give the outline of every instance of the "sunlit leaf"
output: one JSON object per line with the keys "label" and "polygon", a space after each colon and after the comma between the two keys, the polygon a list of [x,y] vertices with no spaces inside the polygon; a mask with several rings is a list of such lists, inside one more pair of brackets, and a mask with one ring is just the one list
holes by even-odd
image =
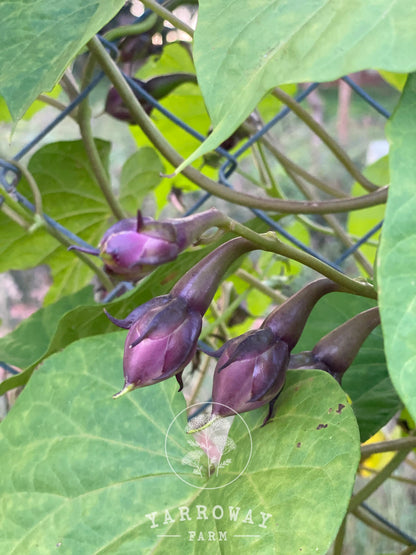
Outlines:
{"label": "sunlit leaf", "polygon": [[324,0],[309,2],[302,0],[255,0],[237,4],[232,0],[201,0],[194,43],[194,56],[198,79],[215,131],[186,161],[181,168],[215,147],[235,130],[251,112],[268,90],[283,84],[316,81],[331,81],[346,74],[370,68],[401,72],[413,71],[416,67],[414,53],[416,46],[414,27],[416,20],[416,6],[412,0],[393,3],[389,0],[375,0],[371,2],[340,0],[335,3]]}

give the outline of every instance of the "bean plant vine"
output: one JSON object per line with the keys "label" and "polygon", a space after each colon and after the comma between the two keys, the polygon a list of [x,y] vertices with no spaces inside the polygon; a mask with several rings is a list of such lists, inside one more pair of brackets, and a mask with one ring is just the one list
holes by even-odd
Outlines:
{"label": "bean plant vine", "polygon": [[[371,507],[371,496],[391,481],[412,488],[416,480],[401,470],[415,468],[415,371],[412,361],[416,326],[411,318],[416,250],[411,242],[416,118],[411,108],[416,92],[413,27],[415,8],[401,11],[384,0],[356,10],[342,0],[332,13],[325,3],[260,0],[237,7],[230,1],[166,1],[54,3],[56,26],[46,23],[51,7],[43,0],[20,11],[4,4],[5,38],[28,55],[20,61],[8,46],[0,56],[10,75],[0,80],[1,116],[5,129],[22,118],[54,117],[18,150],[11,135],[10,146],[0,151],[2,272],[48,266],[52,283],[41,308],[0,340],[1,395],[19,397],[1,424],[2,496],[1,552],[48,552],[55,545],[68,553],[196,551],[233,553],[245,547],[264,553],[347,553],[353,543],[352,526],[362,525],[398,554],[416,551],[415,533]],[[312,109],[324,86],[335,92],[350,83],[365,98],[366,92],[354,82],[354,71],[390,85],[395,104],[392,116],[370,96],[362,110],[376,109],[388,117],[386,132],[391,148],[386,156],[367,166]],[[278,131],[302,129],[302,158]],[[55,142],[50,132],[65,120],[72,137]],[[38,37],[18,30],[35,23]],[[401,29],[401,44],[392,41],[392,28]],[[172,432],[174,455],[169,459],[168,433]],[[187,425],[180,429],[175,421],[184,412]],[[212,433],[221,435],[222,447],[212,442]],[[225,489],[221,476],[231,477]]]}

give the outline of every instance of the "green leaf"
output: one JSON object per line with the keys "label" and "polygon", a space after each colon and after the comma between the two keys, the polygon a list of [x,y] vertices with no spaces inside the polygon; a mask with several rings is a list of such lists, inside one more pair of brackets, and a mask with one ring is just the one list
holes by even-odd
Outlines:
{"label": "green leaf", "polygon": [[63,297],[55,303],[40,309],[25,320],[13,331],[4,337],[0,338],[0,360],[4,361],[11,365],[21,368],[25,368],[37,360],[45,353],[58,324],[59,320],[68,312],[76,307],[93,302],[93,294],[92,287],[87,287],[74,294]]}
{"label": "green leaf", "polygon": [[56,0],[52,3],[48,0],[22,0],[17,3],[11,0],[0,0],[0,20],[2,24],[2,32],[0,36],[0,66],[2,70],[0,77],[0,93],[5,99],[14,120],[19,120],[40,93],[52,89],[71,60],[90,38],[120,10],[125,0]]}
{"label": "green leaf", "polygon": [[[174,380],[168,380],[115,401],[110,397],[120,387],[124,332],[79,341],[49,359],[36,373],[1,426],[0,445],[0,465],[5,470],[0,477],[0,549],[2,553],[42,553],[58,547],[62,553],[194,553],[197,546],[200,553],[233,553],[244,548],[256,553],[325,553],[334,537],[346,511],[360,454],[358,432],[354,416],[341,389],[327,374],[314,371],[294,371],[289,373],[286,386],[277,404],[276,416],[266,427],[260,427],[266,408],[243,415],[251,434],[253,448],[250,460],[250,439],[246,425],[239,418],[232,426],[230,436],[234,443],[227,465],[208,479],[206,465],[200,479],[182,459],[194,449],[185,433],[186,413],[174,419],[186,406]],[[165,442],[169,459],[181,478],[196,480],[197,488],[186,485],[172,471],[165,454]],[[180,517],[178,507],[188,507],[190,520]],[[230,519],[229,506],[240,507],[235,521]],[[242,472],[237,480],[219,489],[197,489],[227,484]],[[207,518],[197,519],[198,507],[206,510]],[[227,542],[219,540],[219,530],[226,532]],[[189,542],[190,531],[197,531],[195,542]],[[208,544],[208,531],[214,532],[214,539]],[[196,542],[201,532],[207,542]],[[180,535],[176,537],[159,537],[165,534]],[[340,404],[346,405],[342,411],[336,409]],[[242,534],[258,536],[241,538]]]}
{"label": "green leaf", "polygon": [[[39,111],[47,106],[47,104],[39,100],[35,100],[22,117],[23,120],[29,120]],[[3,97],[0,97],[0,122],[9,122],[13,120],[11,116],[8,108],[6,102]],[[58,84],[48,93],[45,95],[54,98],[58,98],[62,90],[61,86]]]}
{"label": "green leaf", "polygon": [[379,70],[379,72],[383,79],[389,83],[393,87],[400,91],[402,91],[405,85],[408,75],[407,73],[396,73],[387,71]]}
{"label": "green leaf", "polygon": [[178,42],[174,42],[165,46],[164,47],[161,55],[158,54],[150,57],[142,67],[140,68],[135,76],[143,80],[147,80],[158,75],[181,72],[186,73],[195,73],[195,69],[189,47],[189,43]]}
{"label": "green leaf", "polygon": [[[342,386],[352,400],[352,405],[360,429],[361,441],[365,441],[387,423],[401,407],[401,403],[391,382],[386,365],[381,331],[379,326],[370,335],[364,343],[353,363],[344,375]],[[358,313],[374,306],[373,301],[352,295],[339,293],[333,293],[320,300],[313,310],[295,351],[311,350],[322,337]]]}
{"label": "green leaf", "polygon": [[391,182],[378,260],[378,284],[382,325],[385,338],[386,355],[391,378],[397,391],[414,419],[416,418],[416,372],[414,363],[416,355],[415,335],[416,331],[416,268],[415,223],[416,197],[414,183],[416,172],[415,150],[416,146],[416,75],[412,74],[408,79],[400,103],[387,128],[388,136],[391,142],[390,155],[390,168]]}
{"label": "green leaf", "polygon": [[[38,185],[42,196],[44,212],[92,245],[96,247],[106,228],[111,214],[103,195],[94,178],[88,159],[81,141],[69,141],[49,144],[43,147],[32,156],[28,166]],[[32,233],[28,233],[0,212],[0,233],[2,240],[0,247],[0,272],[12,269],[25,269],[41,264],[47,264],[51,267],[54,283],[47,296],[47,302],[52,302],[64,295],[79,290],[88,283],[92,276],[90,269],[43,229],[38,229]],[[107,166],[111,144],[97,139],[96,143],[103,163]],[[32,193],[23,178],[19,186],[19,191],[30,198]]]}
{"label": "green leaf", "polygon": [[194,43],[194,57],[198,79],[214,128],[212,135],[179,167],[178,171],[203,154],[217,146],[237,128],[252,111],[267,91],[282,84],[316,81],[331,81],[346,74],[369,68],[383,69],[395,72],[407,72],[415,69],[416,36],[414,30],[416,19],[416,6],[413,0],[404,0],[400,3],[389,0],[375,0],[371,2],[340,0],[334,3],[323,0],[308,2],[301,0],[255,0],[237,5],[233,0],[201,0]]}
{"label": "green leaf", "polygon": [[122,169],[120,183],[120,201],[124,209],[129,211],[135,213],[142,203],[144,199],[161,181],[160,173],[164,171],[160,158],[154,148],[145,147],[139,149],[126,161]]}

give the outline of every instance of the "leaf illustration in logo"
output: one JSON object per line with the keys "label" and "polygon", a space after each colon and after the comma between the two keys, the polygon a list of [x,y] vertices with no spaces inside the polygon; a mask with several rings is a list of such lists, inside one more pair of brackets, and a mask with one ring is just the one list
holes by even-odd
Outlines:
{"label": "leaf illustration in logo", "polygon": [[181,463],[185,465],[190,466],[194,468],[193,473],[198,475],[202,477],[203,465],[199,463],[202,456],[203,456],[203,452],[199,449],[192,451],[188,453],[181,459]]}

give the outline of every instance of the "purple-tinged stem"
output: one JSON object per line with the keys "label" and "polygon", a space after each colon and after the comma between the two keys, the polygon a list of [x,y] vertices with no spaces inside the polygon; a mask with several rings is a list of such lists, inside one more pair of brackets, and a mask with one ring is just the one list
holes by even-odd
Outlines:
{"label": "purple-tinged stem", "polygon": [[259,248],[254,243],[242,238],[235,238],[225,243],[213,251],[192,268],[176,283],[171,292],[171,296],[179,296],[185,298],[189,305],[203,315],[208,308],[223,277],[230,265],[242,255],[250,251]]}
{"label": "purple-tinged stem", "polygon": [[328,293],[338,291],[345,291],[342,287],[326,278],[321,278],[307,285],[274,310],[265,320],[261,327],[269,327],[277,337],[286,342],[291,351],[299,339],[309,316],[314,306],[322,296]]}

